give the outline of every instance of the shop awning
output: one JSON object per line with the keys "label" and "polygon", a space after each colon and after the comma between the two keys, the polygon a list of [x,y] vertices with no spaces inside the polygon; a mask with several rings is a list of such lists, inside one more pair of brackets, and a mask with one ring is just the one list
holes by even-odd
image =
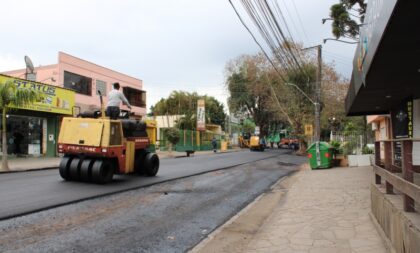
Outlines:
{"label": "shop awning", "polygon": [[420,16],[418,12],[420,8],[420,1],[394,0],[382,1],[378,0],[368,1],[368,6],[365,24],[361,28],[360,42],[356,51],[351,82],[346,99],[346,112],[348,116],[382,114],[387,113],[408,98],[420,98]]}

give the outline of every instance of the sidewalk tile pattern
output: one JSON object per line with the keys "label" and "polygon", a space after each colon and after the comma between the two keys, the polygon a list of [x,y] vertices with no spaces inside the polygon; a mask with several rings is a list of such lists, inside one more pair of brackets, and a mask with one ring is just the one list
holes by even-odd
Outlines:
{"label": "sidewalk tile pattern", "polygon": [[245,252],[254,252],[309,253],[385,253],[386,249],[369,216],[370,208],[370,184],[372,180],[372,167],[358,167],[356,168],[336,168],[328,170],[304,170],[296,175],[296,181],[288,192],[284,201],[268,219],[257,234],[248,244]]}

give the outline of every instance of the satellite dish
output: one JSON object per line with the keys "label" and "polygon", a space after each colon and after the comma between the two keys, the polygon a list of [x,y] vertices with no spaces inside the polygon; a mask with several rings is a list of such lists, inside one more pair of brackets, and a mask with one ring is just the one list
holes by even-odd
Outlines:
{"label": "satellite dish", "polygon": [[30,58],[29,57],[25,55],[24,59],[25,61],[27,70],[29,70],[29,73],[34,73],[34,67],[32,62]]}

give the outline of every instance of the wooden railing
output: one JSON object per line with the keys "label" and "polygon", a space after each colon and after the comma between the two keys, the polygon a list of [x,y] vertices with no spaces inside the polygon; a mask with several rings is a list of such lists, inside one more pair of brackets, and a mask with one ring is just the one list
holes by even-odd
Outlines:
{"label": "wooden railing", "polygon": [[[383,178],[385,182],[386,194],[394,194],[394,188],[401,192],[403,196],[404,211],[409,212],[415,212],[415,202],[420,203],[420,186],[414,184],[414,172],[420,173],[420,166],[413,166],[413,142],[420,141],[420,139],[398,139],[394,140],[379,141],[375,143],[375,163],[374,167],[375,179],[375,184],[381,184],[382,178]],[[394,142],[401,142],[401,166],[396,166],[394,158],[395,151],[392,147]],[[380,143],[384,142],[384,159],[381,161],[380,150]],[[403,172],[401,177],[393,173]]]}

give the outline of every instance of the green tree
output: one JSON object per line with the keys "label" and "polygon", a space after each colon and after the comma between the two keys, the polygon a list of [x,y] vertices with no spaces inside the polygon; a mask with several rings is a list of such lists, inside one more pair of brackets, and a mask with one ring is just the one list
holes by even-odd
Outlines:
{"label": "green tree", "polygon": [[260,127],[260,132],[263,137],[267,134],[270,122],[278,118],[279,114],[273,102],[273,95],[268,83],[275,81],[270,77],[269,68],[265,58],[261,53],[254,56],[242,56],[228,63],[226,70],[227,75],[226,84],[230,95],[228,99],[228,104],[230,111],[245,118],[249,117],[253,119],[256,125]]}
{"label": "green tree", "polygon": [[151,107],[151,115],[185,115],[178,123],[178,127],[181,129],[195,129],[196,125],[195,120],[196,120],[197,100],[201,99],[205,99],[205,112],[206,122],[213,124],[221,125],[224,130],[226,115],[224,111],[224,105],[218,101],[218,100],[211,96],[203,95],[205,96],[200,95],[195,92],[191,93],[183,91],[172,91],[168,98],[165,99],[163,98],[157,103]]}
{"label": "green tree", "polygon": [[[333,20],[332,25],[332,33],[337,39],[341,37],[355,39],[357,39],[359,34],[359,22],[363,23],[367,7],[367,3],[363,0],[340,0],[340,3],[335,4],[330,7],[330,16]],[[355,12],[357,14],[352,14]]]}
{"label": "green tree", "polygon": [[[284,77],[283,80],[268,62],[262,54],[241,56],[229,62],[226,67],[226,82],[229,93],[228,103],[230,111],[244,118],[250,117],[254,120],[256,125],[260,126],[262,135],[266,135],[268,127],[272,130],[278,127],[291,129],[294,135],[303,135],[303,125],[314,123],[314,106],[309,99],[295,87],[285,83],[292,83],[299,87],[303,92],[314,100],[317,68],[315,56],[302,52],[302,58],[306,60],[299,69],[292,69],[279,64],[277,67]],[[345,120],[344,102],[348,87],[348,81],[336,72],[333,65],[323,64],[323,68],[321,96],[321,102],[323,109],[321,113],[321,129],[329,132],[330,128],[328,118],[335,117],[341,121]],[[269,85],[273,87],[282,108],[276,102]]]}
{"label": "green tree", "polygon": [[0,83],[0,109],[2,112],[2,148],[3,152],[1,170],[4,171],[8,171],[9,169],[7,151],[8,150],[7,143],[7,132],[6,115],[8,111],[13,110],[16,106],[21,108],[27,106],[40,99],[41,99],[41,95],[33,90],[27,89],[21,89],[17,88],[15,84],[10,81],[4,83]]}
{"label": "green tree", "polygon": [[172,152],[172,148],[179,142],[180,138],[180,136],[179,129],[174,127],[170,127],[172,128],[166,128],[165,130],[165,134],[167,137],[169,143],[169,147],[168,148],[170,153]]}

